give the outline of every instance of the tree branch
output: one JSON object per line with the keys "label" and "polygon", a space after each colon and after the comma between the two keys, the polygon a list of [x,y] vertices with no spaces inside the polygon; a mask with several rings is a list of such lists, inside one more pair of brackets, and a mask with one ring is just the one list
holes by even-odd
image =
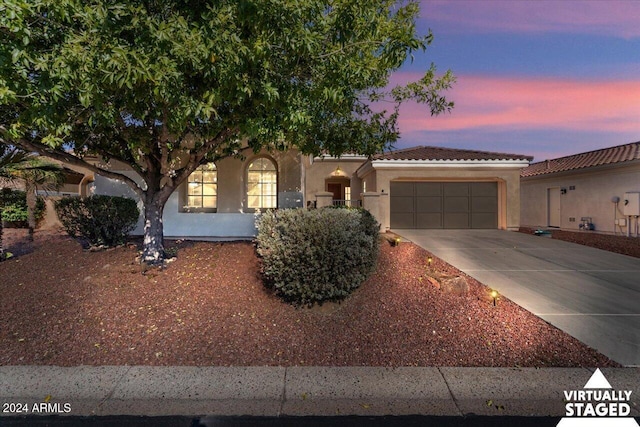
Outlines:
{"label": "tree branch", "polygon": [[[43,155],[60,161],[69,165],[87,169],[93,172],[109,178],[124,182],[131,187],[138,196],[143,200],[145,196],[145,191],[134,180],[123,174],[111,171],[101,168],[74,155],[63,151],[59,149],[54,149],[44,144],[23,138],[17,141],[7,141],[0,136],[0,142],[10,144],[14,143],[19,146],[28,151],[37,152]],[[7,129],[0,125],[0,131],[4,132]]]}

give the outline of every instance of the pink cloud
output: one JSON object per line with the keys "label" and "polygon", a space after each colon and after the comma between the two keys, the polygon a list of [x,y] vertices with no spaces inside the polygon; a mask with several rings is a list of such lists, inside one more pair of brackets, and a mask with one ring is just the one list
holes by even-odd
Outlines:
{"label": "pink cloud", "polygon": [[546,32],[603,34],[631,38],[640,36],[640,26],[637,21],[640,16],[640,4],[637,0],[543,1],[497,1],[493,0],[479,1],[456,1],[422,0],[422,18],[427,25],[431,22],[441,21],[458,32],[522,32],[531,33]]}
{"label": "pink cloud", "polygon": [[[464,75],[457,77],[457,82],[447,96],[456,103],[452,113],[431,118],[426,108],[415,104],[403,106],[400,117],[400,129],[403,133],[424,130],[440,131],[485,128],[512,130],[519,129],[557,129],[582,131],[635,132],[640,136],[640,81],[581,81],[565,79],[539,78],[514,78]],[[415,79],[418,75],[400,73],[392,79],[397,82]]]}

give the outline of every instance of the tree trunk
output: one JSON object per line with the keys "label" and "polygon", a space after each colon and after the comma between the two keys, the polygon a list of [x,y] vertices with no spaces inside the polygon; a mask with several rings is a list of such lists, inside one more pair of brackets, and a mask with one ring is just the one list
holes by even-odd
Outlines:
{"label": "tree trunk", "polygon": [[[6,255],[5,256],[5,252],[3,244],[3,232],[1,215],[0,216],[0,262],[4,260]],[[0,215],[1,213],[1,210],[3,209],[0,209]]]}
{"label": "tree trunk", "polygon": [[36,225],[35,212],[37,199],[36,188],[34,184],[27,179],[25,183],[26,199],[27,208],[28,228],[28,237],[31,242],[34,238],[34,233]]}
{"label": "tree trunk", "polygon": [[166,200],[154,197],[148,197],[144,204],[145,222],[142,261],[149,265],[160,265],[164,260],[165,255],[163,243],[163,211]]}

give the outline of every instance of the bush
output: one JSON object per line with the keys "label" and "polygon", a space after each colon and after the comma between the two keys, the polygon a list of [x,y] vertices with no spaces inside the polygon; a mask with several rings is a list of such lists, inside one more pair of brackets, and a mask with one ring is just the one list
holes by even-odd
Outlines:
{"label": "bush", "polygon": [[360,209],[341,209],[323,208],[313,210],[293,209],[289,210],[267,211],[258,219],[257,252],[263,258],[262,271],[266,285],[275,289],[277,293],[285,299],[294,303],[311,305],[317,302],[343,299],[359,286],[375,269],[379,245],[379,225],[368,211]]}
{"label": "bush", "polygon": [[[8,188],[3,188],[0,192],[0,200],[1,220],[14,223],[24,223],[26,228],[26,223],[28,219],[27,209],[26,192],[18,190],[12,190]],[[35,218],[37,222],[41,221],[44,215],[45,209],[45,202],[42,196],[38,196],[36,200]]]}
{"label": "bush", "polygon": [[68,234],[73,237],[82,237],[88,240],[92,246],[114,246],[125,243],[128,233],[136,227],[140,212],[135,201],[129,198],[97,195],[85,198],[73,197],[64,198],[56,202],[55,207],[58,216]]}

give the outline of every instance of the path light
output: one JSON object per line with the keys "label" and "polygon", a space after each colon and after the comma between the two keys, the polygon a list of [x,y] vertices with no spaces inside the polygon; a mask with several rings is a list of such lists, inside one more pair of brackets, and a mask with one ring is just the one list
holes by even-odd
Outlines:
{"label": "path light", "polygon": [[433,261],[432,257],[428,257],[427,259],[427,263],[430,268]]}
{"label": "path light", "polygon": [[493,305],[496,306],[497,304],[497,300],[499,296],[499,294],[497,290],[493,289],[490,291],[490,295],[493,300]]}
{"label": "path light", "polygon": [[395,246],[399,246],[399,245],[401,241],[400,237],[396,237],[395,240]]}

